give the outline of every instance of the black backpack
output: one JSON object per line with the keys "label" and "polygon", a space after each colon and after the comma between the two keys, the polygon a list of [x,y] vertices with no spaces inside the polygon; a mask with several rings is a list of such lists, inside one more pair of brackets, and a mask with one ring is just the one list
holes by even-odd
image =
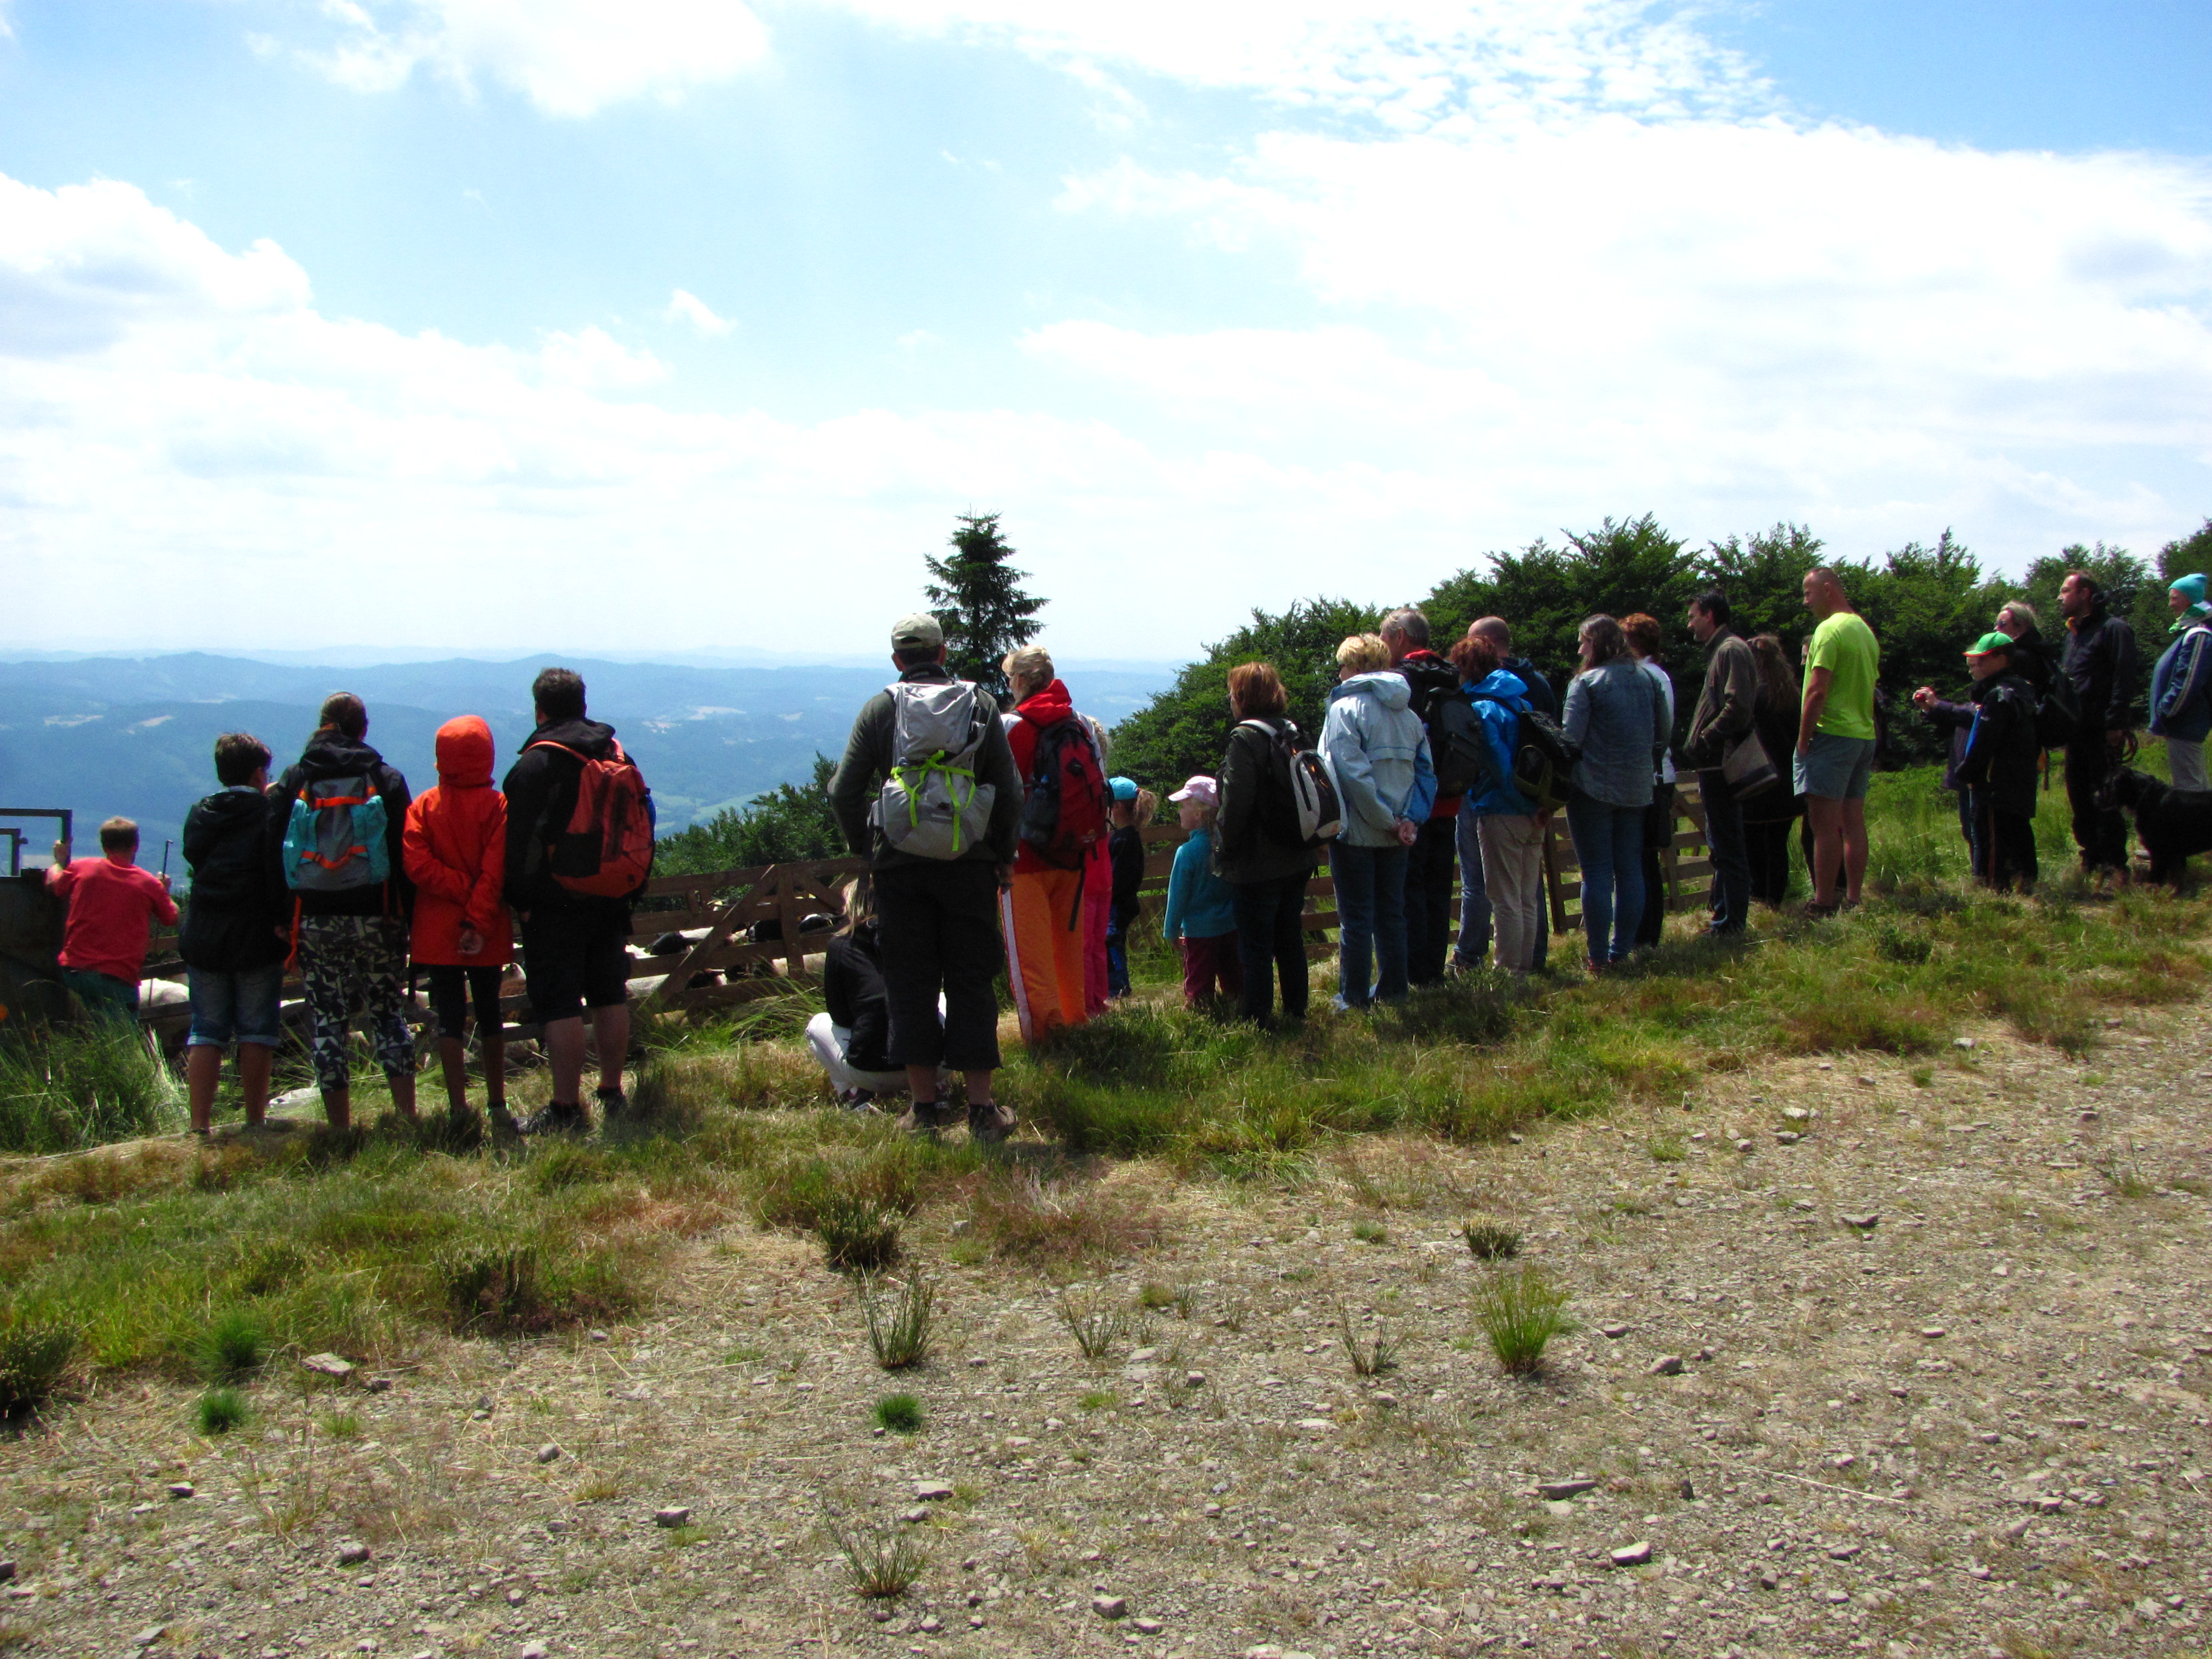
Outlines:
{"label": "black backpack", "polygon": [[[1577,755],[1556,720],[1529,708],[1517,712],[1516,731],[1513,742],[1513,787],[1541,813],[1565,806],[1569,793],[1569,776]],[[1477,690],[1469,696],[1502,703],[1507,700]]]}
{"label": "black backpack", "polygon": [[2035,719],[2036,738],[2040,747],[2046,749],[2062,748],[2070,741],[2081,726],[2079,693],[2070,677],[2061,669],[2051,672],[2049,689],[2040,699]]}
{"label": "black backpack", "polygon": [[1334,781],[1319,752],[1306,745],[1295,723],[1285,719],[1275,721],[1247,719],[1239,724],[1261,732],[1268,744],[1268,782],[1260,810],[1261,824],[1271,839],[1281,844],[1310,849],[1322,848],[1342,831],[1342,808]]}
{"label": "black backpack", "polygon": [[1438,698],[1430,718],[1429,731],[1437,792],[1440,797],[1462,795],[1498,780],[1494,759],[1486,741],[1480,718],[1473,707],[1472,695],[1461,690]]}

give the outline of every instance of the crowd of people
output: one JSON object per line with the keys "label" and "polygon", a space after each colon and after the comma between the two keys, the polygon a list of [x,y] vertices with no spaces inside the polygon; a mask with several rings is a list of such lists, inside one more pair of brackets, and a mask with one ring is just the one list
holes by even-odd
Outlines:
{"label": "crowd of people", "polygon": [[[1681,620],[1703,660],[1683,722],[1657,617],[1589,616],[1562,697],[1494,615],[1439,651],[1425,614],[1407,607],[1343,642],[1319,734],[1299,731],[1277,668],[1248,661],[1227,674],[1229,729],[1221,764],[1168,793],[1182,828],[1160,925],[1182,959],[1184,998],[1264,1025],[1308,1013],[1308,894],[1325,861],[1337,904],[1339,1010],[1358,1011],[1490,962],[1516,977],[1546,968],[1552,939],[1543,871],[1551,819],[1562,812],[1579,867],[1584,969],[1602,974],[1662,937],[1662,854],[1675,839],[1679,775],[1695,774],[1713,873],[1706,929],[1722,940],[1744,934],[1753,903],[1784,904],[1801,845],[1815,918],[1860,902],[1869,860],[1865,801],[1877,755],[1880,643],[1829,568],[1802,579],[1813,626],[1796,667],[1776,634],[1741,635],[1725,592],[1695,596]],[[362,700],[333,694],[302,757],[272,781],[269,748],[243,732],[216,742],[217,791],[193,806],[183,838],[194,882],[180,939],[191,1005],[186,1066],[193,1127],[207,1130],[223,1050],[234,1045],[247,1121],[264,1116],[287,966],[301,975],[316,1079],[331,1122],[348,1123],[350,1026],[357,1017],[401,1113],[416,1110],[410,974],[424,969],[450,1107],[469,1113],[464,1034],[473,1006],[495,1134],[580,1129],[590,1018],[602,1116],[623,1112],[631,910],[651,870],[652,799],[611,727],[587,719],[583,680],[549,668],[532,684],[537,726],[498,788],[489,726],[464,715],[437,733],[438,786],[419,797],[371,745]],[[1127,954],[1157,796],[1109,770],[1105,729],[1076,709],[1046,650],[1026,645],[1004,658],[1010,706],[951,670],[939,619],[918,612],[892,627],[896,680],[861,708],[829,789],[832,813],[866,874],[848,888],[809,1042],[847,1104],[903,1097],[913,1128],[944,1127],[951,1073],[961,1073],[970,1134],[997,1141],[1014,1123],[994,1094],[1002,970],[1024,1044],[1087,1022],[1130,988]],[[1917,689],[1912,705],[1950,740],[1944,775],[1978,881],[2024,892],[2039,878],[2033,821],[2045,754],[2058,758],[2082,865],[2094,880],[2127,879],[2127,828],[2109,785],[2135,744],[2136,640],[2087,573],[2073,572],[2058,591],[2063,638],[2047,639],[2031,605],[2014,599],[1965,651],[1966,702]],[[102,860],[73,862],[60,845],[48,882],[68,903],[64,977],[87,1006],[133,1012],[151,923],[177,920],[166,880],[136,868],[137,829],[120,818],[101,826]],[[2212,601],[2199,574],[2172,584],[2172,639],[2151,675],[2148,732],[2164,742],[2175,790],[2206,791],[2205,739],[2212,732]],[[551,1103],[520,1125],[506,1111],[498,999],[519,939],[526,990],[551,1071]]]}

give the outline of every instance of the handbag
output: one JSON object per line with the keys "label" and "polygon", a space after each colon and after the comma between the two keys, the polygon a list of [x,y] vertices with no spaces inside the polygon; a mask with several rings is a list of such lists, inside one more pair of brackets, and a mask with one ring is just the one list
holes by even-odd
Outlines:
{"label": "handbag", "polygon": [[1754,727],[1723,752],[1720,771],[1732,795],[1740,799],[1760,794],[1778,786],[1781,775]]}

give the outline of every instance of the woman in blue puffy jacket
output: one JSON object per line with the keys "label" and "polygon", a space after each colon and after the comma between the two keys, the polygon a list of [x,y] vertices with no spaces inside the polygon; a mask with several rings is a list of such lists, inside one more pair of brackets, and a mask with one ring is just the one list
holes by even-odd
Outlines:
{"label": "woman in blue puffy jacket", "polygon": [[1492,907],[1498,966],[1518,975],[1529,972],[1534,965],[1542,903],[1542,850],[1547,830],[1545,817],[1513,785],[1513,762],[1520,714],[1531,706],[1525,681],[1503,667],[1497,647],[1487,638],[1474,635],[1456,643],[1449,653],[1480,721],[1488,756],[1485,782],[1467,793],[1461,811],[1474,819],[1486,887]]}

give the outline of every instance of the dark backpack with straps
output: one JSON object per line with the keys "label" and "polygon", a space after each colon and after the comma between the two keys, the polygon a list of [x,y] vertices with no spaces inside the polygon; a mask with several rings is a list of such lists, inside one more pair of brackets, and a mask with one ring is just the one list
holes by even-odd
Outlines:
{"label": "dark backpack with straps", "polygon": [[[1569,775],[1577,757],[1556,720],[1530,708],[1516,710],[1516,729],[1512,743],[1512,787],[1540,812],[1556,810],[1565,805],[1569,791]],[[1468,695],[1504,705],[1509,700],[1478,690]]]}
{"label": "dark backpack with straps", "polygon": [[1038,730],[1025,789],[1020,823],[1020,839],[1046,863],[1060,869],[1079,869],[1109,831],[1108,787],[1097,750],[1087,726],[1079,718],[1071,718]]}
{"label": "dark backpack with straps", "polygon": [[1470,692],[1455,690],[1437,699],[1428,726],[1437,792],[1440,797],[1462,795],[1497,781],[1497,769]]}

